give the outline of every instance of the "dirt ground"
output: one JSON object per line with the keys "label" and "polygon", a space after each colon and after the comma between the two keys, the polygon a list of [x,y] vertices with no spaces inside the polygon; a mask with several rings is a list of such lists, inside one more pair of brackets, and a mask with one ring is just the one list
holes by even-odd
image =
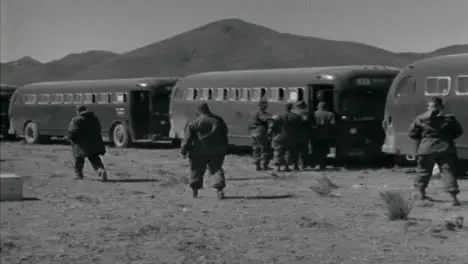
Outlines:
{"label": "dirt ground", "polygon": [[218,201],[207,177],[205,188],[197,199],[193,199],[187,185],[188,161],[180,158],[178,149],[164,148],[128,149],[121,150],[109,148],[104,160],[108,168],[111,182],[101,183],[87,165],[85,181],[73,181],[71,154],[68,145],[42,145],[30,146],[17,142],[2,142],[1,147],[1,170],[23,176],[25,202],[1,202],[1,263],[48,263],[110,263],[240,263],[377,263],[381,264],[400,263],[459,263],[468,264],[468,228],[452,231],[441,228],[442,219],[456,214],[468,219],[468,182],[460,181],[462,207],[454,208],[448,205],[449,199],[440,189],[440,182],[434,181],[427,192],[439,201],[427,203],[417,202],[409,221],[389,221],[378,191],[390,188],[413,192],[410,188],[412,175],[399,168],[389,169],[335,170],[327,173],[339,187],[331,195],[320,196],[311,190],[320,174],[312,171],[272,176],[265,172],[254,172],[250,156],[228,155],[225,166],[227,177],[226,200]]}

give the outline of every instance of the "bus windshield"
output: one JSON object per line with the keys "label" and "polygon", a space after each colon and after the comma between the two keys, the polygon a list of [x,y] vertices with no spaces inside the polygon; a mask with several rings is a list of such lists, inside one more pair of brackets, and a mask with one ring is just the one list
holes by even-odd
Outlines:
{"label": "bus windshield", "polygon": [[386,95],[383,91],[368,89],[367,90],[355,91],[346,93],[342,97],[340,105],[340,113],[342,116],[346,116],[353,119],[379,119],[383,118],[384,112],[384,108],[386,101]]}

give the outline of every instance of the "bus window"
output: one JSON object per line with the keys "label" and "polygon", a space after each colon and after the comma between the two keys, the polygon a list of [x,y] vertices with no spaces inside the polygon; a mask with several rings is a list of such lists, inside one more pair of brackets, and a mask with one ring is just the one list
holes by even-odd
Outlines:
{"label": "bus window", "polygon": [[261,99],[265,99],[265,98],[267,95],[267,89],[265,88],[261,88]]}
{"label": "bus window", "polygon": [[217,88],[216,100],[218,101],[222,101],[223,99],[223,88]]}
{"label": "bus window", "polygon": [[193,90],[193,100],[195,100],[199,98],[199,90],[200,89],[196,88],[194,89]]}
{"label": "bus window", "polygon": [[222,93],[222,100],[228,100],[229,94],[229,92],[228,88],[223,88]]}
{"label": "bus window", "polygon": [[25,104],[34,104],[36,103],[37,97],[35,94],[28,94],[26,95],[24,100]]}
{"label": "bus window", "polygon": [[415,84],[413,81],[411,76],[407,76],[400,80],[395,90],[395,97],[404,97],[412,95],[415,93]]}
{"label": "bus window", "polygon": [[64,102],[64,95],[62,94],[56,94],[57,96],[57,103],[60,104]]}
{"label": "bus window", "polygon": [[250,100],[250,89],[248,88],[242,88],[242,94],[240,100],[242,101],[246,101]]}
{"label": "bus window", "polygon": [[299,101],[303,101],[304,99],[304,90],[306,90],[302,87],[299,87],[297,91],[298,92],[297,99]]}
{"label": "bus window", "polygon": [[457,79],[457,83],[456,94],[459,95],[468,95],[468,76],[458,76]]}
{"label": "bus window", "polygon": [[73,103],[76,104],[81,104],[83,100],[82,95],[81,93],[75,93],[73,96]]}
{"label": "bus window", "polygon": [[96,99],[94,94],[90,93],[85,93],[84,96],[84,103],[87,104],[91,104],[96,102]]}
{"label": "bus window", "polygon": [[48,104],[49,102],[50,96],[47,94],[38,94],[37,101],[38,104]]}
{"label": "bus window", "polygon": [[285,97],[285,88],[278,88],[278,101],[284,101]]}
{"label": "bus window", "polygon": [[118,92],[114,94],[113,93],[113,97],[112,99],[113,103],[126,103],[127,101],[127,93],[123,92]]}
{"label": "bus window", "polygon": [[213,89],[209,88],[211,89],[208,89],[208,100],[212,100],[213,98]]}
{"label": "bus window", "polygon": [[237,88],[231,88],[230,100],[233,101],[239,100],[240,92],[241,91]]}
{"label": "bus window", "polygon": [[450,77],[428,77],[426,80],[425,91],[425,95],[430,96],[444,96],[449,94],[450,88]]}
{"label": "bus window", "polygon": [[193,100],[194,98],[194,90],[193,88],[189,88],[187,89],[186,100]]}
{"label": "bus window", "polygon": [[110,101],[110,95],[107,93],[100,93],[98,99],[98,103],[103,104],[109,103]]}
{"label": "bus window", "polygon": [[73,94],[68,93],[64,95],[64,103],[67,104],[71,104],[73,101]]}
{"label": "bus window", "polygon": [[202,91],[201,100],[211,100],[212,98],[212,89],[208,88],[203,88]]}
{"label": "bus window", "polygon": [[292,87],[288,88],[289,92],[288,97],[288,101],[293,102],[300,101],[304,100],[304,88],[302,87]]}

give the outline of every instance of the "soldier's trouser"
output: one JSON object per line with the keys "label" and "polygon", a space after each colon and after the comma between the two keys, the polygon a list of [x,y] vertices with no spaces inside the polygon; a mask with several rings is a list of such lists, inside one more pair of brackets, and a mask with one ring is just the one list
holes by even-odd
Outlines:
{"label": "soldier's trouser", "polygon": [[204,178],[205,173],[208,166],[210,174],[214,176],[213,183],[212,187],[216,189],[222,190],[226,187],[225,178],[224,172],[222,167],[225,159],[225,155],[193,155],[190,159],[191,178],[190,185],[193,189],[199,189],[203,188]]}
{"label": "soldier's trouser", "polygon": [[273,164],[276,166],[281,166],[286,165],[288,164],[286,158],[287,148],[284,143],[274,140],[272,140],[273,158]]}
{"label": "soldier's trouser", "polygon": [[251,137],[252,141],[252,145],[253,155],[255,163],[259,165],[261,162],[264,166],[268,165],[269,162],[271,158],[271,149],[270,142],[266,136],[253,136]]}
{"label": "soldier's trouser", "polygon": [[439,165],[442,176],[442,181],[444,185],[444,190],[449,193],[455,195],[459,193],[459,188],[456,175],[456,161],[457,159],[455,155],[439,154],[432,154],[428,155],[422,155],[418,156],[417,163],[417,171],[418,173],[414,183],[415,187],[424,192],[428,185],[432,175],[433,168],[436,162]]}
{"label": "soldier's trouser", "polygon": [[305,167],[310,165],[309,146],[309,141],[307,140],[299,140],[299,142],[297,143],[295,151],[297,151],[296,158],[291,162],[294,164],[298,164],[299,162],[299,158],[302,162],[302,166]]}
{"label": "soldier's trouser", "polygon": [[325,168],[327,164],[327,156],[329,151],[330,145],[330,144],[328,140],[324,139],[325,140],[318,140],[313,142],[313,151],[314,163],[320,166],[320,168]]}
{"label": "soldier's trouser", "polygon": [[[97,171],[100,169],[104,170],[104,166],[100,157],[98,156],[100,155],[90,155],[92,156],[87,156],[87,157],[91,164],[94,170]],[[85,160],[85,157],[76,157],[75,159],[74,166],[74,170],[76,175],[79,176],[83,176],[83,172]]]}

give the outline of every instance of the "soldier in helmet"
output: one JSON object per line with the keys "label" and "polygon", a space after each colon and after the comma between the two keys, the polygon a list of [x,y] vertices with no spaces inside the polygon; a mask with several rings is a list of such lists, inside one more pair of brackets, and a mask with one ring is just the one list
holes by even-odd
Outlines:
{"label": "soldier in helmet", "polygon": [[249,132],[252,140],[252,144],[254,160],[256,167],[256,171],[265,170],[271,169],[268,167],[271,156],[271,144],[268,132],[269,123],[272,119],[272,115],[267,111],[268,105],[267,101],[261,100],[258,105],[258,109],[251,114],[249,122]]}
{"label": "soldier in helmet", "polygon": [[294,164],[294,169],[298,170],[297,159],[298,154],[297,145],[297,134],[298,134],[302,124],[302,120],[300,116],[292,112],[293,105],[289,102],[285,107],[285,113],[279,116],[275,116],[270,128],[270,133],[272,136],[272,142],[274,161],[274,165],[276,165],[278,171],[280,171],[282,166],[284,166],[285,171],[290,171],[289,165]]}
{"label": "soldier in helmet", "polygon": [[417,149],[418,176],[415,180],[415,187],[419,189],[422,200],[430,200],[425,191],[431,178],[434,165],[437,163],[441,169],[445,190],[452,197],[454,206],[460,206],[457,196],[459,192],[459,188],[456,175],[457,171],[456,165],[457,159],[457,152],[454,141],[463,134],[463,129],[455,116],[444,111],[442,99],[438,97],[433,97],[428,104],[428,110],[415,118],[411,125],[409,135],[413,139],[419,141],[418,151]]}
{"label": "soldier in helmet", "polygon": [[314,113],[314,118],[313,147],[314,162],[318,165],[318,169],[322,170],[326,168],[326,161],[330,146],[332,145],[335,133],[335,128],[336,120],[334,112],[329,111],[326,102],[322,101],[318,103],[317,109]]}
{"label": "soldier in helmet", "polygon": [[296,103],[294,110],[293,108],[293,113],[298,114],[302,120],[300,130],[299,130],[296,142],[297,145],[298,157],[293,163],[298,168],[299,157],[302,162],[302,167],[307,168],[310,164],[309,148],[310,142],[310,138],[311,134],[310,132],[311,128],[311,124],[309,118],[309,113],[307,109],[307,106],[304,101],[300,101]]}
{"label": "soldier in helmet", "polygon": [[223,190],[226,186],[223,165],[228,145],[228,130],[227,126],[222,118],[212,113],[206,103],[201,103],[198,107],[198,117],[187,125],[185,132],[185,136],[181,144],[181,153],[184,158],[188,155],[190,160],[191,176],[190,186],[192,189],[194,198],[198,197],[198,190],[203,188],[204,177],[207,167],[210,173],[215,176],[214,181],[213,188],[217,189],[217,194],[219,199],[224,199],[224,194]]}

